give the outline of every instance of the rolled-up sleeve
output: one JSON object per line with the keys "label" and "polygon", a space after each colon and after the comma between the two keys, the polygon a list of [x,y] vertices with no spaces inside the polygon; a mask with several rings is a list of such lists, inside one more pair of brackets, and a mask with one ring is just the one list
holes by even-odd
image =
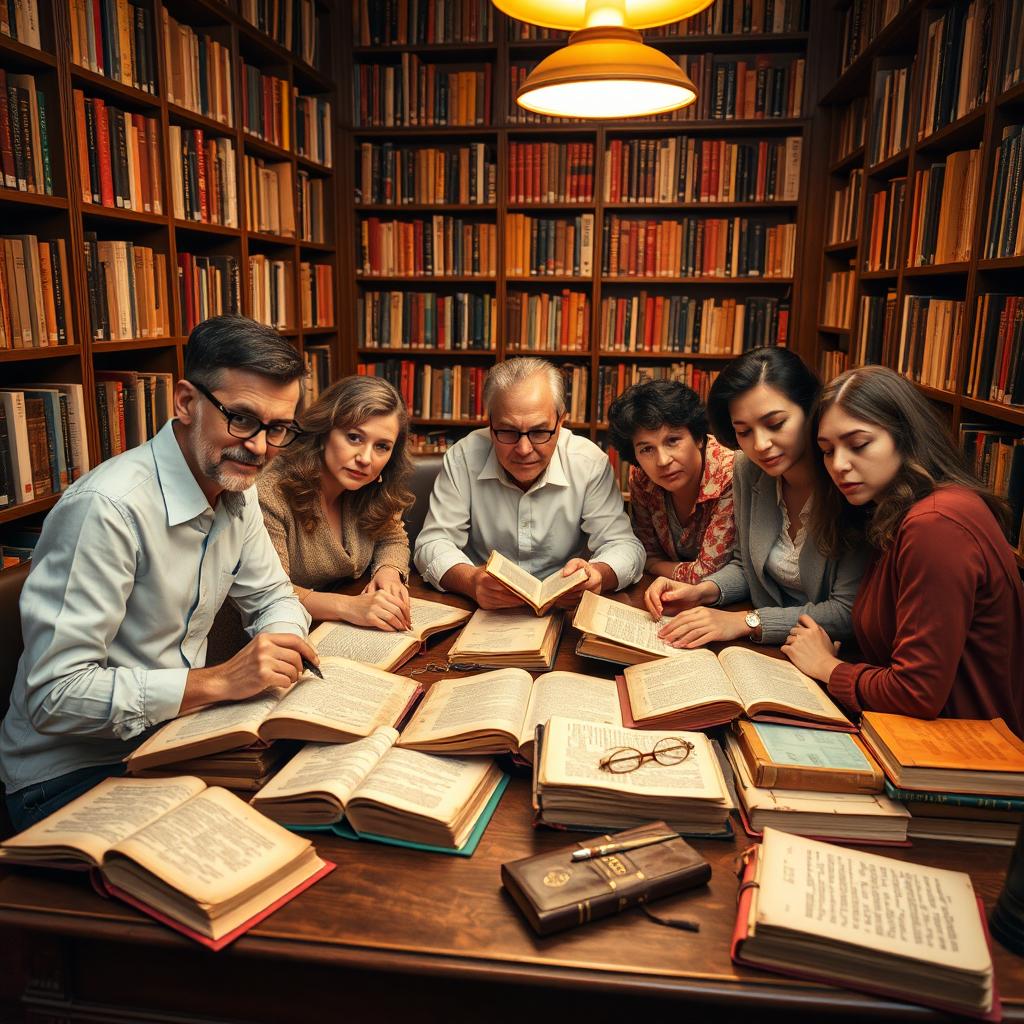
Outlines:
{"label": "rolled-up sleeve", "polygon": [[258,502],[248,501],[244,510],[245,524],[245,538],[242,555],[229,594],[239,608],[246,631],[252,636],[261,633],[289,633],[302,637],[307,636],[311,618],[297,598],[266,527]]}
{"label": "rolled-up sleeve", "polygon": [[25,648],[32,661],[26,680],[26,706],[31,722],[39,733],[129,739],[177,714],[184,693],[188,668],[107,667],[107,652],[125,616],[141,555],[139,539],[133,522],[113,501],[95,491],[83,490],[63,498],[50,513],[47,530],[57,531],[62,543],[49,548],[28,577],[21,598]]}
{"label": "rolled-up sleeve", "polygon": [[616,573],[617,591],[630,586],[642,576],[646,559],[644,546],[633,533],[610,463],[605,459],[597,464],[594,474],[585,492],[581,518],[581,530],[587,535],[591,561],[605,563]]}
{"label": "rolled-up sleeve", "polygon": [[470,531],[471,497],[469,471],[462,452],[457,445],[446,453],[432,492],[427,516],[415,544],[414,561],[417,569],[426,581],[437,589],[442,590],[441,581],[446,573],[456,565],[475,564],[465,553]]}

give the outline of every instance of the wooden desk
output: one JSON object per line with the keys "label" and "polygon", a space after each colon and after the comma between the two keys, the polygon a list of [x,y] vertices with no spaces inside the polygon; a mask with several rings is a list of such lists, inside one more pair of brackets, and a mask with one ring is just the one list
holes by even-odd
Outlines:
{"label": "wooden desk", "polygon": [[[32,1021],[275,1021],[335,1019],[390,1021],[412,1013],[417,1021],[524,1021],[537,1012],[581,1020],[635,1021],[647,1014],[682,1013],[686,1019],[782,1021],[799,1014],[812,1019],[877,1016],[906,1020],[944,1019],[920,1008],[733,967],[728,954],[737,886],[733,864],[744,840],[694,842],[714,867],[708,888],[660,902],[657,907],[700,920],[702,930],[696,935],[658,926],[636,911],[542,940],[535,937],[500,887],[499,864],[562,844],[564,835],[531,829],[528,780],[512,781],[473,858],[466,859],[333,839],[317,839],[322,854],[338,863],[338,870],[226,950],[214,955],[120,904],[95,896],[82,876],[0,869],[0,925],[17,928],[25,941],[29,979],[26,1002]],[[999,894],[1009,857],[1007,848],[920,842],[896,857],[968,870],[989,907]],[[1007,1019],[1024,1020],[1024,963],[998,946],[993,951]],[[557,667],[607,675],[613,667],[574,656],[575,632],[566,628]],[[452,640],[448,634],[407,667],[439,659]]]}

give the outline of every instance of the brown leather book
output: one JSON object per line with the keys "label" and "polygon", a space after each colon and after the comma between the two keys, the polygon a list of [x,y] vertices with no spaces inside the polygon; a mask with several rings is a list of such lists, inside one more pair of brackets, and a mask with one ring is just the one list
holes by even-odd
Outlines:
{"label": "brown leather book", "polygon": [[573,851],[587,846],[628,840],[673,831],[661,820],[589,842],[580,842],[502,865],[501,874],[503,884],[538,934],[546,935],[620,912],[633,906],[705,884],[711,877],[711,866],[686,841],[679,837],[626,852],[575,862],[571,858]]}

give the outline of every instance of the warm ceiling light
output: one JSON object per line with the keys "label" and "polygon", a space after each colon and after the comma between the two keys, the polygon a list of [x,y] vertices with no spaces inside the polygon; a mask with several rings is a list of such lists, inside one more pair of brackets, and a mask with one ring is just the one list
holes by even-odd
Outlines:
{"label": "warm ceiling light", "polygon": [[644,43],[638,30],[603,26],[579,30],[572,35],[568,45],[545,58],[531,73],[517,92],[516,100],[519,105],[533,112],[549,116],[581,118],[624,118],[668,112],[694,102],[697,94],[694,84],[671,58]]}
{"label": "warm ceiling light", "polygon": [[543,27],[573,31],[598,25],[619,25],[637,29],[648,28],[687,18],[710,6],[713,0],[492,0],[495,6],[511,17]]}

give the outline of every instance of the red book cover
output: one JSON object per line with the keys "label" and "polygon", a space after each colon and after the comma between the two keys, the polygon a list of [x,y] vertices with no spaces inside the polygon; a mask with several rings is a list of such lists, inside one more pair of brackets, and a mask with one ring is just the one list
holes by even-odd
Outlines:
{"label": "red book cover", "polygon": [[6,187],[17,188],[17,181],[14,161],[9,111],[6,72],[0,67],[0,163]]}
{"label": "red book cover", "polygon": [[611,142],[608,152],[610,165],[610,176],[609,201],[615,203],[621,202],[621,164],[622,142],[618,138]]}
{"label": "red book cover", "polygon": [[193,135],[197,158],[197,174],[201,220],[205,223],[209,223],[209,209],[207,193],[208,189],[206,155],[202,130],[193,128]]}
{"label": "red book cover", "polygon": [[97,138],[97,146],[100,172],[101,200],[102,206],[111,207],[115,206],[113,189],[110,144],[109,123],[105,103],[99,98],[92,99]]}
{"label": "red book cover", "polygon": [[146,126],[146,120],[142,115],[133,113],[131,116],[133,129],[136,134],[136,147],[139,177],[139,185],[144,212],[153,212],[152,196],[153,192],[153,184],[150,177],[150,160],[149,147],[151,140],[147,137]]}
{"label": "red book cover", "polygon": [[643,352],[649,352],[653,351],[653,334],[655,322],[655,302],[653,296],[648,296],[643,303]]}
{"label": "red book cover", "polygon": [[655,276],[657,263],[657,223],[649,220],[646,224],[644,239],[643,276]]}

